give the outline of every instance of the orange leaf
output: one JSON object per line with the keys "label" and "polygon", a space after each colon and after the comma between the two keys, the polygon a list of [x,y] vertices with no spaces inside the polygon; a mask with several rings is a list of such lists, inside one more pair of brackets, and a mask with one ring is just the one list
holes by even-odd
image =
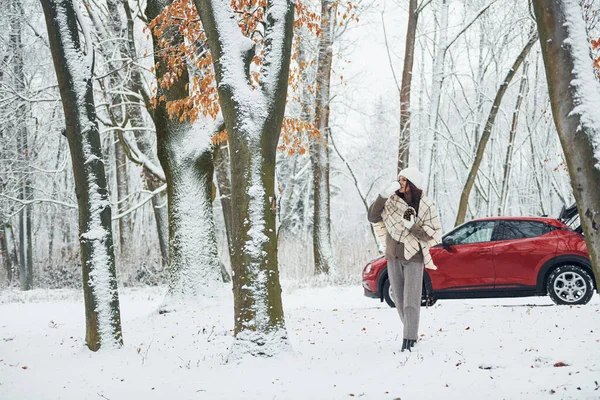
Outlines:
{"label": "orange leaf", "polygon": [[565,367],[570,365],[563,362],[556,362],[554,365],[554,367]]}

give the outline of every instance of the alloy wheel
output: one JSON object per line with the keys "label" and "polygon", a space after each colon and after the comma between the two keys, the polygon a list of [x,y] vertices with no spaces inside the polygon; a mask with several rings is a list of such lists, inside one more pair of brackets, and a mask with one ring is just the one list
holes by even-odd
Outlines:
{"label": "alloy wheel", "polygon": [[553,289],[556,295],[564,301],[570,303],[574,303],[586,295],[587,289],[586,283],[584,277],[573,271],[567,271],[560,274],[554,281]]}

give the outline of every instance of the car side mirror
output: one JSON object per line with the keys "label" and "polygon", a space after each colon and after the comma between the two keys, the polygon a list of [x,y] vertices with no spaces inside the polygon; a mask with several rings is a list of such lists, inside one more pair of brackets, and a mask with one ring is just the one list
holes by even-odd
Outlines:
{"label": "car side mirror", "polygon": [[442,246],[445,248],[447,248],[456,244],[454,239],[450,237],[447,237],[442,239]]}

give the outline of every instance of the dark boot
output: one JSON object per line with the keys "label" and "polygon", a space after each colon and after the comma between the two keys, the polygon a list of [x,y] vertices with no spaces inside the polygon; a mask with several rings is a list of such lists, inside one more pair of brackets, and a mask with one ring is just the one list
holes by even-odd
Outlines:
{"label": "dark boot", "polygon": [[409,344],[410,348],[414,347],[417,341],[418,340],[409,340]]}
{"label": "dark boot", "polygon": [[405,350],[411,351],[411,346],[410,344],[411,340],[407,339],[403,339],[402,347],[401,352],[403,352]]}

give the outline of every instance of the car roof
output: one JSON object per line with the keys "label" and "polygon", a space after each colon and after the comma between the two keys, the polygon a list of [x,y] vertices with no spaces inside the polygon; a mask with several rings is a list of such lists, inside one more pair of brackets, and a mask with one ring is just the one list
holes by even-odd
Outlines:
{"label": "car roof", "polygon": [[474,219],[471,221],[490,221],[505,220],[528,221],[534,221],[541,222],[555,226],[560,227],[566,226],[555,218],[546,217],[526,216],[497,216],[495,217],[486,217]]}

